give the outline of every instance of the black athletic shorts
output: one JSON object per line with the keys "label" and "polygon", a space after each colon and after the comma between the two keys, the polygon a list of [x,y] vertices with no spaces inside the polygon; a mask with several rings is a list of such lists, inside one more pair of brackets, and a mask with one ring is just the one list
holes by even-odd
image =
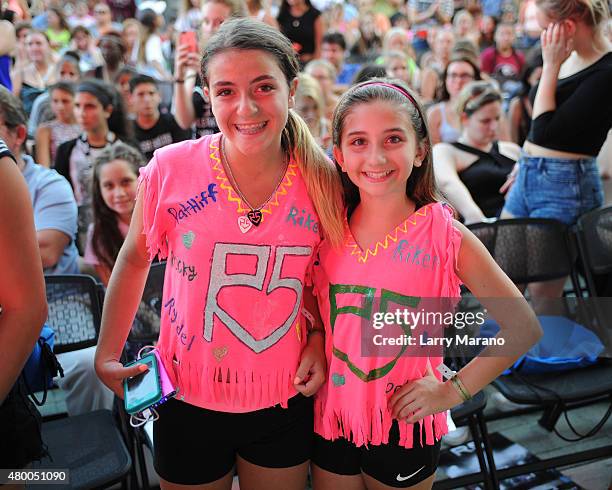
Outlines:
{"label": "black athletic shorts", "polygon": [[351,442],[345,439],[338,439],[334,441],[327,440],[316,434],[312,462],[324,470],[341,475],[358,475],[362,472],[386,485],[397,488],[404,488],[412,486],[424,480],[434,474],[438,465],[441,441],[437,441],[434,445],[426,445],[424,430],[422,440],[423,445],[419,445],[419,424],[414,424],[414,447],[409,449],[399,446],[399,428],[395,420],[390,431],[389,444],[364,446],[357,447]]}
{"label": "black athletic shorts", "polygon": [[287,409],[277,406],[246,413],[231,413],[208,410],[173,399],[158,407],[159,418],[154,424],[154,467],[161,478],[172,483],[188,485],[210,483],[221,478],[231,471],[238,455],[252,464],[268,468],[287,468],[301,464],[310,459],[314,437],[313,426],[313,399],[298,394],[289,400]]}

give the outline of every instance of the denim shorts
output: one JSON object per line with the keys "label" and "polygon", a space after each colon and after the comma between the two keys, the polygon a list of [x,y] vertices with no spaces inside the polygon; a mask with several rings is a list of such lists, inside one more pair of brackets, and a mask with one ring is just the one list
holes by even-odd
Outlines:
{"label": "denim shorts", "polygon": [[569,225],[575,224],[578,218],[583,214],[602,205],[604,200],[602,184],[595,158],[574,160],[568,159],[533,157],[522,153],[519,163],[519,171],[514,184],[510,190],[503,211],[508,213],[515,217],[534,217],[555,219]]}

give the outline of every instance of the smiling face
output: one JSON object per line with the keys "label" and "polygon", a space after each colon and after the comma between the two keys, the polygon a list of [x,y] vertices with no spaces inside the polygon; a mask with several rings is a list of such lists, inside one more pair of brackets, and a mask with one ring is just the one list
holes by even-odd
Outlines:
{"label": "smiling face", "polygon": [[122,220],[129,222],[134,208],[137,190],[137,177],[129,163],[124,160],[117,159],[109,162],[103,165],[99,168],[99,181],[102,198],[107,207],[119,215]]}
{"label": "smiling face", "polygon": [[341,135],[340,147],[334,147],[334,156],[351,181],[358,187],[362,201],[367,196],[375,198],[385,198],[394,197],[406,199],[406,184],[414,167],[421,166],[424,153],[418,146],[415,134],[408,116],[405,110],[398,110],[398,106],[385,101],[376,100],[355,105],[345,117]]}
{"label": "smiling face", "polygon": [[244,50],[230,49],[214,55],[210,61],[207,69],[209,86],[207,90],[211,101],[212,109],[218,124],[227,141],[228,151],[237,151],[244,155],[278,155],[281,143],[281,135],[288,119],[288,110],[293,104],[292,100],[298,80],[293,80],[291,90],[275,58],[266,52],[258,50]]}

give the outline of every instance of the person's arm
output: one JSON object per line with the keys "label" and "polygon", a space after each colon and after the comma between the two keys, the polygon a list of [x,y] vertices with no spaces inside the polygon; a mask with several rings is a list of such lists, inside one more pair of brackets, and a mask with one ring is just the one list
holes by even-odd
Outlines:
{"label": "person's arm", "polygon": [[51,140],[51,132],[49,127],[39,126],[36,131],[35,142],[35,159],[37,163],[45,167],[49,168],[51,164],[51,156],[50,152]]}
{"label": "person's arm", "polygon": [[175,58],[175,76],[173,94],[173,110],[177,123],[184,129],[189,129],[195,120],[195,111],[192,100],[192,96],[195,85],[195,75],[197,72],[198,57],[197,53],[190,53],[187,45],[177,47]]}
{"label": "person's arm", "polygon": [[100,280],[105,287],[109,286],[108,285],[111,274],[111,272],[108,268],[103,265],[99,264],[93,266]]}
{"label": "person's arm", "polygon": [[325,29],[323,17],[324,16],[320,15],[315,19],[314,26],[314,51],[311,59],[318,59],[321,57],[322,41]]}
{"label": "person's arm", "polygon": [[56,230],[42,230],[37,232],[37,239],[43,266],[44,269],[54,267],[60,260],[66,247],[70,244],[71,238],[63,232]]}
{"label": "person's arm", "polygon": [[437,144],[441,142],[440,128],[441,126],[441,112],[445,108],[439,104],[437,104],[429,109],[427,112],[427,116],[430,139],[432,146]]}
{"label": "person's arm", "polygon": [[421,72],[420,91],[422,100],[425,102],[433,101],[436,95],[436,91],[439,81],[439,77],[437,73],[430,68],[424,68]]}
{"label": "person's arm", "polygon": [[[454,225],[461,231],[462,240],[458,258],[457,271],[458,276],[483,305],[500,326],[500,331],[495,338],[505,338],[505,344],[501,349],[496,346],[488,346],[457,374],[470,395],[474,395],[495,379],[542,337],[542,331],[535,314],[517,288],[499,267],[478,238],[457,221]],[[423,378],[406,384],[391,397],[389,405],[395,418],[404,419],[409,423],[413,423],[428,415],[441,412],[462,403],[463,399],[450,381],[440,382],[431,374]]]}
{"label": "person's arm", "polygon": [[304,308],[312,317],[315,323],[307,328],[307,343],[302,353],[294,382],[294,386],[296,390],[306,396],[310,396],[315,394],[325,381],[326,377],[327,364],[325,353],[325,330],[320,315],[317,302],[313,292],[313,286],[305,286],[303,294],[303,304]]}
{"label": "person's arm", "polygon": [[542,31],[541,38],[543,65],[542,75],[539,84],[533,106],[533,111],[532,118],[535,119],[542,114],[548,112],[553,111],[557,108],[556,99],[556,88],[561,66],[571,53],[572,47],[571,39],[568,38],[565,31],[565,26],[561,23],[554,24],[550,23],[548,28]]}
{"label": "person's arm", "polygon": [[2,310],[0,317],[0,405],[14,384],[31,352],[47,316],[47,307],[44,280],[33,220],[33,212],[29,193],[23,178],[13,160],[3,156],[0,161],[0,255],[6,264],[0,277],[0,303]]}
{"label": "person's arm", "polygon": [[23,64],[16,64],[11,71],[10,75],[12,83],[12,91],[15,96],[19,98],[20,94],[23,82],[23,73],[25,68]]}
{"label": "person's arm", "polygon": [[136,365],[125,369],[119,360],[142,296],[150,265],[145,236],[143,232],[143,202],[145,185],[141,185],[132,217],[129,230],[112,271],[105,298],[100,333],[95,358],[95,369],[102,382],[123,399],[123,379],[137,374],[141,372]]}
{"label": "person's arm", "polygon": [[455,161],[453,154],[454,150],[453,147],[446,143],[441,143],[433,146],[433,152],[434,174],[440,190],[448,200],[448,201],[464,218],[466,223],[471,223],[480,222],[485,219],[485,215],[475,202],[466,186],[460,179],[457,172]]}
{"label": "person's arm", "polygon": [[36,190],[36,198],[33,204],[34,216],[40,255],[45,269],[56,266],[60,260],[65,250],[70,244],[77,231],[77,218],[78,212],[76,202],[71,188],[66,180],[50,170],[48,180]]}
{"label": "person's arm", "polygon": [[510,126],[510,140],[520,145],[519,136],[522,112],[522,108],[521,103],[520,96],[519,96],[512,99],[508,110]]}
{"label": "person's arm", "polygon": [[435,15],[438,8],[438,1],[436,0],[424,11],[420,12],[413,6],[411,1],[408,10],[409,16],[412,20],[413,24],[418,24],[423,22],[431,18]]}
{"label": "person's arm", "polygon": [[15,29],[12,23],[8,21],[4,20],[0,20],[0,56],[6,55],[10,55],[16,47],[16,38]]}

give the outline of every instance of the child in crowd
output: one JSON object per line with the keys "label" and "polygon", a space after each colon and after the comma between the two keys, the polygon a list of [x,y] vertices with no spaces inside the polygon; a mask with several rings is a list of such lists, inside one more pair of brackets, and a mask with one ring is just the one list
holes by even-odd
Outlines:
{"label": "child in crowd", "polygon": [[56,51],[60,51],[69,45],[71,38],[70,28],[65,18],[63,11],[60,8],[50,7],[47,14],[48,18],[48,27],[46,31],[51,47]]}
{"label": "child in crowd", "polygon": [[139,373],[139,367],[123,367],[118,361],[143,290],[152,257],[167,258],[158,353],[179,395],[158,407],[159,419],[154,423],[155,467],[163,486],[214,484],[211,488],[230,488],[236,465],[243,488],[276,488],[304,490],[313,439],[312,395],[325,379],[322,329],[308,333],[301,312],[302,300],[314,303],[306,284],[322,234],[331,244],[340,245],[342,237],[340,178],[300,117],[293,110],[299,64],[290,41],[269,25],[253,19],[227,20],[207,43],[202,56],[202,78],[206,96],[210,99],[221,133],[160,148],[141,175],[140,187],[128,235],[117,259],[108,287],[96,360],[97,374],[118,395],[123,397],[123,379]]}
{"label": "child in crowd", "polygon": [[315,403],[315,429],[317,436],[313,458],[314,489],[431,488],[435,476],[441,438],[447,431],[446,410],[470,398],[503,372],[518,356],[487,350],[445,383],[436,369],[443,359],[438,352],[423,354],[397,349],[367,356],[362,354],[362,334],[378,312],[394,311],[399,305],[413,309],[424,306],[423,298],[448,299],[452,304],[459,296],[462,281],[478,297],[512,298],[512,312],[491,303],[488,311],[500,322],[507,345],[509,332],[513,332],[513,352],[525,352],[541,335],[537,320],[517,288],[501,270],[478,239],[453,218],[452,211],[438,200],[433,173],[430,141],[423,111],[412,92],[402,82],[379,79],[355,85],[341,97],[333,121],[333,154],[342,172],[347,207],[343,247],[337,248],[323,241],[313,273],[315,290],[326,331],[327,383],[318,391]]}
{"label": "child in crowd", "polygon": [[295,97],[296,111],[304,120],[308,126],[312,135],[322,148],[327,150],[330,146],[331,136],[329,129],[329,122],[325,116],[325,106],[321,90],[318,81],[308,74],[302,73],[298,76],[299,81]]}
{"label": "child in crowd", "polygon": [[48,167],[55,161],[56,153],[58,146],[66,141],[76,138],[80,133],[80,127],[77,123],[74,113],[74,99],[75,95],[74,86],[68,82],[59,82],[50,88],[51,107],[54,117],[52,121],[46,122],[39,126],[36,133],[36,162],[41,165]]}
{"label": "child in crowd", "polygon": [[84,258],[84,262],[94,267],[103,284],[107,287],[109,278],[118,254],[128,231],[135,203],[139,170],[144,164],[143,157],[135,148],[119,141],[113,146],[104,150],[96,159],[92,171],[92,198],[93,220],[88,229]]}

